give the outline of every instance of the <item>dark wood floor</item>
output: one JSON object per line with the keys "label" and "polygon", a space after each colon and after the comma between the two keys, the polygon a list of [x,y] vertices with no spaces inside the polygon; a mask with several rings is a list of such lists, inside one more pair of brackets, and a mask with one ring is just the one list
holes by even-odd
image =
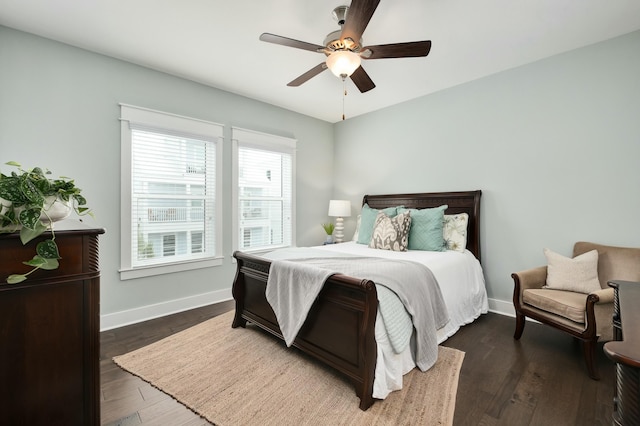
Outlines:
{"label": "dark wood floor", "polygon": [[512,338],[516,319],[496,314],[487,314],[463,328],[443,344],[466,351],[459,382],[454,423],[458,425],[577,425],[581,426],[610,425],[613,406],[614,365],[605,355],[600,344],[597,351],[599,368],[602,378],[598,381],[591,380],[587,375],[581,344],[570,336],[537,323],[527,322],[522,338],[518,342]]}
{"label": "dark wood floor", "polygon": [[100,335],[101,403],[101,425],[118,426],[146,425],[171,426],[190,426],[209,425],[211,424],[170,397],[138,378],[126,372],[113,363],[112,358],[147,345],[213,317],[233,309],[234,304],[230,301],[156,319],[104,332]]}
{"label": "dark wood floor", "polygon": [[[587,377],[580,344],[570,337],[542,325],[528,322],[520,342],[512,339],[515,319],[495,314],[487,314],[463,328],[443,344],[466,352],[460,376],[454,425],[539,425],[543,426],[572,425],[611,425],[614,367],[599,347],[598,358],[602,380],[594,381]],[[232,309],[232,302],[226,302],[101,333],[101,385],[102,391],[101,412],[103,425],[172,425],[209,425],[209,423],[166,395],[134,376],[123,371],[111,361],[111,357],[131,351]]]}

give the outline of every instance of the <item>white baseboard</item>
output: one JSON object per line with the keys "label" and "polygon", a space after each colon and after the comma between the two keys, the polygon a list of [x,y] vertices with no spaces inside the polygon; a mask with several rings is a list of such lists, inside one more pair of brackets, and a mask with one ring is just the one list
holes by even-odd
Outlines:
{"label": "white baseboard", "polygon": [[[104,331],[180,312],[216,303],[227,301],[232,299],[231,289],[225,289],[156,304],[139,307],[134,309],[101,315],[101,325],[100,330]],[[512,302],[495,299],[489,299],[489,311],[495,313],[508,316],[515,317],[515,311]]]}
{"label": "white baseboard", "polygon": [[495,299],[488,299],[489,305],[489,311],[495,313],[508,316],[515,317],[515,310],[512,301],[506,301]]}
{"label": "white baseboard", "polygon": [[[496,299],[489,299],[489,311],[494,313],[512,317],[516,318],[515,317],[515,309],[511,301],[504,301]],[[539,321],[525,316],[525,320],[537,323],[539,323]]]}
{"label": "white baseboard", "polygon": [[231,288],[223,290],[220,290],[173,300],[161,303],[139,307],[138,308],[102,315],[100,318],[100,330],[104,331],[136,323],[192,309],[216,303],[227,301],[232,299]]}

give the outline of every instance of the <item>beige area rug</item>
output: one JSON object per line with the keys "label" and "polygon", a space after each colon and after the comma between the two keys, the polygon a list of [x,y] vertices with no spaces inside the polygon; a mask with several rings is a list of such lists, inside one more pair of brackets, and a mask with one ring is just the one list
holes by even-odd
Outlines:
{"label": "beige area rug", "polygon": [[459,374],[465,352],[440,346],[437,364],[425,373],[415,369],[405,376],[402,390],[391,393],[385,400],[377,401],[365,412],[358,408],[359,400],[351,383],[340,374],[310,359],[295,348],[288,348],[280,341],[254,326],[231,329],[233,311],[209,320],[138,350],[113,358],[117,365],[147,381],[216,425],[452,425]]}

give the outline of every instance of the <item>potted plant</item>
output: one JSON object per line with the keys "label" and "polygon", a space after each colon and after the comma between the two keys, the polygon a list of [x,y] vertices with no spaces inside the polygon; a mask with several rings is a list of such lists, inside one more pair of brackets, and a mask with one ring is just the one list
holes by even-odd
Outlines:
{"label": "potted plant", "polygon": [[22,274],[12,274],[7,279],[7,283],[13,284],[25,281],[28,275],[39,269],[53,270],[58,268],[60,258],[53,228],[53,222],[63,219],[69,215],[73,209],[79,215],[92,214],[86,206],[86,200],[81,194],[81,189],[76,187],[73,180],[65,177],[54,179],[48,177],[52,172],[38,167],[25,171],[18,162],[8,162],[7,165],[17,167],[17,171],[13,171],[8,176],[0,172],[0,233],[20,232],[21,243],[25,245],[48,230],[52,231],[50,237],[36,245],[36,254],[32,259],[22,263],[33,267],[32,271]]}
{"label": "potted plant", "polygon": [[335,228],[334,224],[332,223],[323,223],[322,226],[324,230],[327,235],[326,239],[325,244],[332,244],[333,240],[332,235]]}

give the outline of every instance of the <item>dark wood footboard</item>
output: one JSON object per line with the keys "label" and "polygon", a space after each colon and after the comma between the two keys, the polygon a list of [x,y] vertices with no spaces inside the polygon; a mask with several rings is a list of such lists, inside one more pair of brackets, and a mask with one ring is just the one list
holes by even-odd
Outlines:
{"label": "dark wood footboard", "polygon": [[[360,409],[365,410],[373,404],[372,393],[377,354],[375,338],[375,323],[378,303],[375,285],[371,280],[360,280],[342,275],[334,275],[328,279],[310,311],[306,321],[295,340],[293,345],[314,358],[334,368],[347,376],[353,383],[357,394],[360,399]],[[265,259],[236,251],[233,256],[237,261],[237,270],[233,285],[233,294],[236,304],[235,316],[232,327],[244,327],[248,321],[282,339],[282,334],[273,311],[265,296],[266,284],[271,262]]]}

